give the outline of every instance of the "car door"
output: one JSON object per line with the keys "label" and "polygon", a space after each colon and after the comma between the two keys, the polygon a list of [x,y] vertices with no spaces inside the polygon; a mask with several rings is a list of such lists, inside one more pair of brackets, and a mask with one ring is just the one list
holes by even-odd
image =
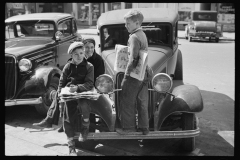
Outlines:
{"label": "car door", "polygon": [[57,52],[58,54],[57,62],[60,69],[63,69],[64,65],[68,62],[67,61],[70,57],[71,56],[67,54],[68,49],[71,43],[75,41],[76,36],[73,34],[72,19],[64,19],[66,20],[59,21],[57,25],[58,32],[59,31],[63,33],[62,34],[61,38],[58,42]]}

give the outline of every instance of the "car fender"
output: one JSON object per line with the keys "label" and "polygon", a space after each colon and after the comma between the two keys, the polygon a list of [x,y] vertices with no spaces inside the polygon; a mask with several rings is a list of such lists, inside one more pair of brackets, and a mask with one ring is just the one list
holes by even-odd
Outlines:
{"label": "car fender", "polygon": [[159,104],[158,109],[155,114],[155,121],[154,128],[155,130],[159,130],[165,118],[171,114],[175,112],[183,112],[194,113],[201,112],[203,109],[203,100],[200,91],[196,86],[192,85],[179,85],[173,89],[172,94],[176,97],[174,98],[168,94],[163,101]]}
{"label": "car fender", "polygon": [[40,67],[35,69],[30,76],[20,84],[21,86],[18,93],[17,92],[16,98],[19,97],[21,97],[27,95],[41,95],[48,91],[47,90],[50,84],[52,77],[56,76],[60,78],[61,72],[62,72],[59,68],[52,66],[42,66]]}
{"label": "car fender", "polygon": [[107,96],[109,95],[101,94],[97,100],[92,100],[91,107],[91,112],[98,115],[104,120],[108,127],[111,132],[115,131],[114,130],[114,128],[116,116],[117,115],[113,114],[112,108],[112,104],[110,99]]}

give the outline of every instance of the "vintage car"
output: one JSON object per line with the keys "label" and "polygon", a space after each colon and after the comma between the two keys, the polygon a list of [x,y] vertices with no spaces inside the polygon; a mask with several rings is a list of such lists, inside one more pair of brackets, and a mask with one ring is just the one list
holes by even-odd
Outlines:
{"label": "vintage car", "polygon": [[[99,76],[95,82],[95,86],[98,92],[102,94],[91,107],[92,114],[96,115],[96,119],[90,119],[90,132],[88,136],[88,140],[79,144],[86,149],[92,149],[97,140],[102,139],[155,139],[178,138],[182,139],[181,148],[187,151],[192,151],[195,147],[195,137],[200,134],[196,113],[203,111],[203,102],[201,94],[197,86],[191,85],[185,85],[183,82],[183,65],[182,54],[178,47],[178,15],[174,10],[155,8],[137,8],[144,14],[144,20],[142,24],[142,28],[146,35],[148,40],[148,66],[152,69],[154,74],[151,81],[148,85],[149,89],[149,100],[148,109],[150,131],[148,135],[144,135],[138,131],[128,135],[119,135],[115,129],[121,127],[120,121],[119,102],[119,97],[121,93],[121,82],[125,73],[114,71],[114,65],[116,56],[115,47],[116,44],[127,45],[129,34],[125,27],[125,21],[123,17],[130,9],[115,10],[104,13],[98,18],[97,27],[99,34],[101,55],[105,63],[105,74]],[[105,50],[103,28],[108,28],[108,32],[114,40],[115,44]],[[78,138],[81,127],[79,118],[76,123],[75,138]]]}
{"label": "vintage car", "polygon": [[77,27],[75,18],[69,14],[57,13],[37,13],[33,14],[20,15],[11,17],[5,20],[5,107],[16,105],[34,105],[39,113],[45,116],[52,101],[52,95],[57,89],[62,68],[70,57],[66,54],[69,46],[73,41],[77,40]]}
{"label": "vintage car", "polygon": [[185,38],[189,40],[190,43],[193,39],[201,38],[205,39],[204,38],[208,37],[210,42],[213,39],[215,39],[215,43],[219,41],[219,37],[222,37],[221,25],[217,25],[217,11],[192,11],[191,13],[191,17],[192,17],[188,25],[185,26]]}

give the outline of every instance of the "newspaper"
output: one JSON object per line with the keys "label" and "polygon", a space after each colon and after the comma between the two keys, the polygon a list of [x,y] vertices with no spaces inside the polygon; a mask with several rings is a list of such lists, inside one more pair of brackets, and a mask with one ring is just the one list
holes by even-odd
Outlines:
{"label": "newspaper", "polygon": [[100,94],[98,93],[97,92],[95,88],[92,89],[92,90],[79,93],[75,92],[73,93],[69,91],[70,89],[70,87],[65,87],[61,89],[61,93],[59,95],[61,100],[64,101],[68,101],[77,99],[82,98],[90,99],[93,100],[97,100],[99,98]]}
{"label": "newspaper", "polygon": [[[125,72],[126,69],[129,61],[133,61],[133,58],[130,56],[129,47],[127,46],[117,44],[115,47],[116,56],[115,60],[114,69],[116,72]],[[136,68],[134,68],[132,72],[131,71],[130,76],[137,79],[141,81],[143,81],[146,69],[146,68],[148,61],[148,55],[147,51],[143,50],[140,50],[139,55],[139,60]]]}

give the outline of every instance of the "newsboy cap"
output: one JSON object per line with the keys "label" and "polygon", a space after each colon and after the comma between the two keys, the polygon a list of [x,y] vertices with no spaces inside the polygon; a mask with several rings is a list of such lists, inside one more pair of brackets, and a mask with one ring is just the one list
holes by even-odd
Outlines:
{"label": "newsboy cap", "polygon": [[69,46],[68,51],[67,53],[70,54],[71,54],[71,53],[74,49],[79,47],[83,47],[85,45],[81,42],[74,42]]}
{"label": "newsboy cap", "polygon": [[88,38],[84,38],[83,41],[84,45],[87,43],[93,43],[95,47],[95,42],[94,38],[90,37]]}

